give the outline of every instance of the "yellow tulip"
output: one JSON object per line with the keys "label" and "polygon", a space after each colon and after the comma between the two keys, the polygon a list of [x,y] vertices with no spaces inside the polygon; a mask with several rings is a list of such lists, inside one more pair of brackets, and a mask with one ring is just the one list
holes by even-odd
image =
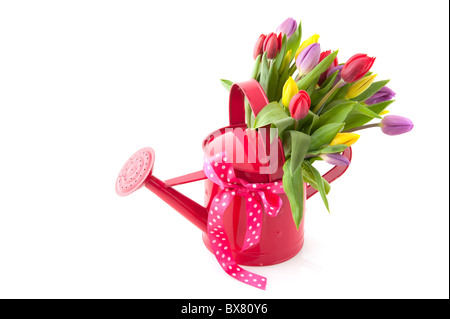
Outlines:
{"label": "yellow tulip", "polygon": [[285,83],[283,87],[282,94],[282,103],[286,108],[289,107],[289,104],[292,98],[299,92],[297,84],[292,77],[289,77],[287,81]]}
{"label": "yellow tulip", "polygon": [[368,89],[373,82],[376,76],[377,76],[375,73],[374,75],[366,76],[352,84],[346,94],[345,98],[347,99],[351,99],[356,97],[363,93],[366,89]]}
{"label": "yellow tulip", "polygon": [[379,116],[385,115],[389,113],[389,110],[384,110],[378,114],[381,115]]}
{"label": "yellow tulip", "polygon": [[280,67],[279,74],[282,74],[283,72],[288,66],[291,60],[292,50],[289,50],[286,54],[284,58]]}
{"label": "yellow tulip", "polygon": [[354,144],[359,139],[360,135],[355,133],[338,133],[331,143],[330,142],[330,146],[344,144],[350,146]]}
{"label": "yellow tulip", "polygon": [[298,55],[307,47],[312,44],[317,43],[319,43],[318,42],[320,35],[316,34],[315,34],[309,38],[302,43],[296,52],[295,57],[296,60],[298,56]]}

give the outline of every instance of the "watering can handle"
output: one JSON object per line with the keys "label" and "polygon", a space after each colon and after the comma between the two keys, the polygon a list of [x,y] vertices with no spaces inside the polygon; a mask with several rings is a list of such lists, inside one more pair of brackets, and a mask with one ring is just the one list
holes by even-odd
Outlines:
{"label": "watering can handle", "polygon": [[240,125],[245,124],[245,97],[248,101],[255,117],[269,102],[265,93],[263,89],[260,85],[256,80],[252,79],[247,81],[233,84],[230,90],[229,105],[229,113],[230,125]]}

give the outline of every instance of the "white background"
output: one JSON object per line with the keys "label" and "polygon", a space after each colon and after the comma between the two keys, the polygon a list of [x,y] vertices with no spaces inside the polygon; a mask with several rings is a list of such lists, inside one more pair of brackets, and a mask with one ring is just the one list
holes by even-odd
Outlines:
{"label": "white background", "polygon": [[[449,150],[448,1],[185,1],[0,1],[0,164],[2,168],[0,188],[0,298],[449,298],[449,207],[448,196]],[[389,85],[397,94],[396,101],[390,108],[391,113],[410,117],[416,125],[411,133],[395,137],[384,136],[379,130],[365,131],[355,147],[352,165],[345,175],[333,185],[329,198],[332,213],[328,215],[318,195],[307,202],[305,246],[296,257],[280,265],[248,269],[268,277],[267,291],[261,291],[234,280],[225,274],[201,241],[201,233],[146,188],[124,199],[114,193],[115,179],[124,162],[139,148],[149,145],[156,150],[155,176],[166,179],[200,170],[202,163],[201,141],[208,133],[228,123],[228,95],[217,79],[224,78],[237,82],[247,80],[251,72],[253,45],[260,34],[272,32],[288,16],[302,21],[304,39],[315,33],[320,34],[321,49],[340,49],[340,62],[359,52],[378,57],[373,68],[379,79],[392,79]],[[199,202],[203,200],[202,182],[178,188]]]}

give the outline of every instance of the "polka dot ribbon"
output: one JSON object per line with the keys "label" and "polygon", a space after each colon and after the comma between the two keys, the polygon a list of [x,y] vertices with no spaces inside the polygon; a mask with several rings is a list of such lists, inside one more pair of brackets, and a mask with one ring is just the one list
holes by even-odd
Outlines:
{"label": "polka dot ribbon", "polygon": [[223,216],[227,208],[236,195],[244,197],[246,202],[247,224],[247,228],[241,252],[253,246],[258,244],[261,233],[262,213],[264,212],[273,217],[277,215],[282,205],[282,199],[277,195],[284,192],[281,181],[272,183],[249,183],[242,179],[236,177],[234,170],[225,153],[224,153],[205,159],[204,167],[204,171],[209,180],[220,186],[221,190],[215,197],[212,202],[208,216],[208,221],[207,230],[211,245],[213,251],[217,260],[227,274],[242,282],[261,289],[265,289],[266,285],[266,278],[245,270],[238,266],[233,257],[231,252],[229,240],[224,228],[223,220]]}

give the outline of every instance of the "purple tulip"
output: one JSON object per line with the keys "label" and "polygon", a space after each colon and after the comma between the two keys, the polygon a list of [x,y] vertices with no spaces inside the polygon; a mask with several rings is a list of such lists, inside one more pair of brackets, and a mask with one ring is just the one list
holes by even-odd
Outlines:
{"label": "purple tulip", "polygon": [[388,115],[386,116],[385,116],[380,124],[380,126],[384,134],[391,135],[391,136],[403,134],[408,132],[412,130],[414,126],[411,120],[407,118],[401,116],[393,115]]}
{"label": "purple tulip", "polygon": [[370,105],[388,101],[395,97],[396,93],[392,90],[386,86],[382,88],[376,93],[371,97],[364,101],[367,105]]}
{"label": "purple tulip", "polygon": [[297,22],[292,18],[288,18],[282,23],[278,27],[276,31],[277,34],[281,32],[281,33],[286,34],[287,39],[289,39],[294,33],[297,29]]}
{"label": "purple tulip", "polygon": [[339,153],[333,153],[329,154],[321,154],[320,157],[326,162],[332,165],[339,166],[347,166],[351,163],[350,162],[347,157],[344,156]]}
{"label": "purple tulip", "polygon": [[305,75],[312,71],[317,65],[319,63],[320,55],[321,51],[319,43],[314,43],[305,48],[298,56],[296,60],[296,65],[299,71],[300,75]]}

